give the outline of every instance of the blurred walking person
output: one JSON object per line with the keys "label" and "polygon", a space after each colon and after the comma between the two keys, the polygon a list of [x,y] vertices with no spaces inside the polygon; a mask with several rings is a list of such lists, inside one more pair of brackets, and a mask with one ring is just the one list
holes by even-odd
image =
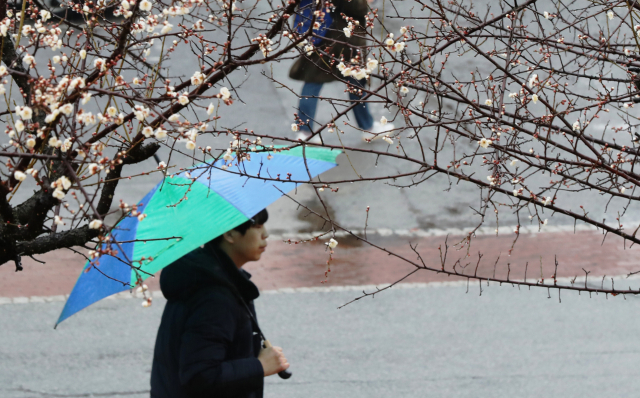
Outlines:
{"label": "blurred walking person", "polygon": [[[338,59],[342,58],[347,62],[358,55],[364,58],[366,41],[363,36],[365,31],[363,27],[366,23],[365,17],[368,11],[367,0],[336,0],[332,2],[335,7],[330,14],[331,23],[324,33],[324,39],[318,42],[316,47]],[[335,76],[343,76],[338,68],[339,62],[335,62],[330,66],[327,57],[320,58],[316,51],[309,55],[302,54],[292,66],[289,72],[289,78],[304,82],[300,97],[298,114],[301,120],[308,123],[301,127],[297,138],[306,140],[312,133],[318,102],[318,97],[324,84],[338,80]],[[353,111],[358,127],[366,131],[370,131],[376,134],[393,129],[391,124],[383,125],[373,119],[367,103],[363,102],[354,107]],[[343,79],[356,88],[364,88],[366,84],[366,79],[358,80],[352,76]],[[300,8],[315,6],[315,1],[307,1],[303,0],[300,4]],[[359,101],[363,96],[349,92],[350,101]],[[341,15],[343,14],[353,19],[359,23],[350,25]],[[344,28],[352,28],[348,37]],[[363,138],[372,138],[371,134],[364,133]]]}

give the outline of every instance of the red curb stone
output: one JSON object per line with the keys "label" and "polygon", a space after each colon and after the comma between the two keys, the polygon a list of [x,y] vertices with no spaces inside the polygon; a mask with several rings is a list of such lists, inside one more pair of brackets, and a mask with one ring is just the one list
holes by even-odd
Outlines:
{"label": "red curb stone", "polygon": [[[456,268],[459,272],[473,275],[478,258],[478,251],[484,253],[478,269],[478,275],[493,277],[495,263],[495,278],[506,278],[508,271],[512,279],[523,280],[527,261],[527,280],[540,280],[541,262],[543,278],[550,278],[554,272],[554,255],[559,259],[558,277],[584,276],[583,267],[599,282],[603,275],[619,275],[640,270],[637,261],[640,247],[625,248],[621,239],[610,236],[602,243],[603,234],[595,232],[582,232],[574,233],[559,232],[554,233],[523,234],[519,238],[511,255],[508,254],[515,236],[481,236],[473,239],[469,258],[465,247],[459,251],[453,246],[461,237],[448,237],[449,248],[445,268],[450,271],[455,262],[460,261]],[[324,278],[329,254],[323,241],[294,245],[282,242],[271,242],[261,262],[247,264],[245,268],[252,273],[254,281],[262,291],[283,288],[381,284],[395,282],[415,269],[412,265],[352,238],[341,238],[335,252],[328,277]],[[35,257],[47,264],[40,264],[27,257],[23,258],[24,271],[16,273],[13,262],[0,266],[0,297],[41,296],[61,295],[70,293],[84,264],[84,259],[68,250],[60,250]],[[406,238],[397,236],[381,237],[375,235],[369,238],[374,243],[419,264],[418,256],[410,249],[409,242],[415,244],[426,266],[440,268],[439,246],[444,247],[445,237]],[[403,281],[406,282],[428,282],[462,280],[467,278],[420,270]],[[158,277],[146,281],[152,290],[158,290]]]}

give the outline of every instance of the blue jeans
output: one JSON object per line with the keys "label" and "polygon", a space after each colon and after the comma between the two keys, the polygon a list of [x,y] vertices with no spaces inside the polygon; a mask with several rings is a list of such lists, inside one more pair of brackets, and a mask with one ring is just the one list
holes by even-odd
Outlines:
{"label": "blue jeans", "polygon": [[[324,83],[317,83],[305,82],[301,94],[299,105],[299,117],[305,122],[309,118],[308,126],[301,127],[301,131],[310,131],[313,127],[313,121],[315,117],[319,95]],[[368,104],[365,102],[354,107],[353,110],[357,124],[361,129],[370,130],[373,125],[373,118],[368,109]],[[346,78],[350,84],[356,87],[364,87],[365,80],[358,81],[352,77]],[[362,97],[355,94],[349,93],[349,100],[356,101]]]}

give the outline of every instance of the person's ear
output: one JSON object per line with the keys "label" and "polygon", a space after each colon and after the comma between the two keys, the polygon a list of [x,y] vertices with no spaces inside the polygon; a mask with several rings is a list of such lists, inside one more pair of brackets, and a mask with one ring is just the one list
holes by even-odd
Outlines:
{"label": "person's ear", "polygon": [[229,230],[231,231],[228,231],[223,234],[223,238],[226,242],[230,244],[234,244],[236,241],[236,237],[234,233],[237,233],[237,231],[233,230]]}

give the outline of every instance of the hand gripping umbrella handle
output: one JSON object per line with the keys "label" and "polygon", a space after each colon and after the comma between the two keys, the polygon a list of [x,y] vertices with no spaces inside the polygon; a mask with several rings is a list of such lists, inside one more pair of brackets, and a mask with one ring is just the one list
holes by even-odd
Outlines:
{"label": "hand gripping umbrella handle", "polygon": [[[284,370],[280,372],[279,371],[278,375],[280,378],[285,379],[285,380],[290,378],[292,375],[292,373],[287,370]],[[264,347],[267,348],[272,347],[271,343],[267,340],[265,338],[264,343]]]}

